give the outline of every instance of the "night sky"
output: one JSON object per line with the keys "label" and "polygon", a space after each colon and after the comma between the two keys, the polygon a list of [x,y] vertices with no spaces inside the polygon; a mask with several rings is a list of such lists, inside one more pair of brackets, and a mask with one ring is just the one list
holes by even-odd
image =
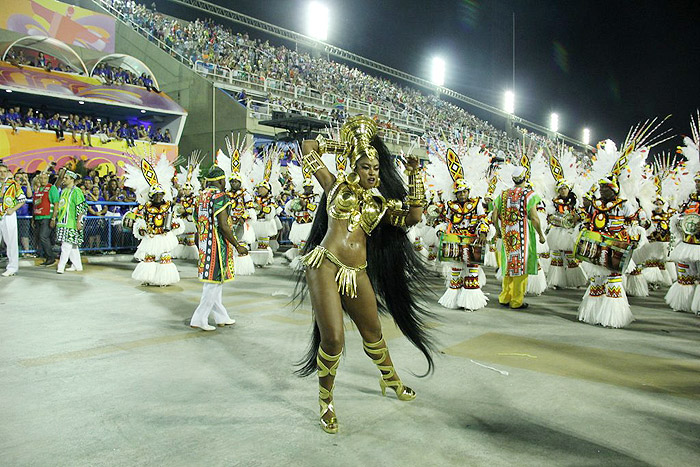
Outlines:
{"label": "night sky", "polygon": [[[440,54],[447,62],[446,87],[500,108],[503,104],[503,92],[512,87],[513,72],[512,51],[512,18],[515,13],[515,75],[516,115],[548,127],[550,112],[558,112],[561,132],[580,140],[582,127],[590,127],[592,143],[609,137],[620,145],[630,126],[643,119],[674,114],[667,124],[677,134],[688,134],[690,117],[700,106],[700,1],[677,2],[663,0],[589,1],[457,0],[453,1],[383,0],[322,0],[330,9],[329,43],[428,80],[431,57]],[[306,33],[304,18],[307,0],[212,0],[248,15],[299,32]],[[202,13],[158,0],[158,10],[188,18],[203,17]],[[681,143],[678,138],[664,146],[671,147]],[[482,118],[488,116],[467,107]],[[239,30],[241,26],[231,23],[232,29]]]}

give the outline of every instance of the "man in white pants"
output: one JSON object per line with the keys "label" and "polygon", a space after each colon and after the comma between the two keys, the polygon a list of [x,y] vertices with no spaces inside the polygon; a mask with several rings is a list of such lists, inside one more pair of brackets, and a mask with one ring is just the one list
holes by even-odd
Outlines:
{"label": "man in white pants", "polygon": [[6,247],[8,262],[6,269],[1,275],[4,277],[14,276],[17,272],[19,268],[19,257],[18,236],[16,211],[25,204],[26,198],[19,184],[13,179],[7,166],[0,164],[0,240],[4,241]]}
{"label": "man in white pants", "polygon": [[61,243],[61,252],[57,268],[57,274],[63,274],[68,260],[72,261],[68,271],[83,271],[79,247],[82,245],[84,239],[83,218],[87,212],[87,204],[82,190],[75,185],[77,174],[67,169],[62,179],[63,186],[59,200],[58,209],[53,213],[52,222],[56,227],[56,241]]}
{"label": "man in white pants", "polygon": [[225,191],[225,173],[217,166],[212,166],[205,178],[207,185],[200,195],[195,209],[198,233],[197,241],[199,252],[198,275],[203,284],[202,294],[199,306],[195,310],[190,322],[191,327],[208,331],[213,331],[217,328],[208,324],[208,316],[213,313],[215,322],[219,326],[233,325],[235,321],[228,314],[222,302],[223,284],[234,279],[234,263],[235,249],[241,257],[248,254],[247,248],[238,242],[231,229],[228,215],[230,201]]}

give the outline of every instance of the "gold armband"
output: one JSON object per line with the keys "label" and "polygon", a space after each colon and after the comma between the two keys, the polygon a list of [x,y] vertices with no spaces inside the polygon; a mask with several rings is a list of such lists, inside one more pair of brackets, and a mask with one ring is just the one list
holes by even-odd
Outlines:
{"label": "gold armband", "polygon": [[407,204],[412,207],[421,207],[426,204],[425,191],[422,175],[419,169],[407,169],[408,181],[408,189]]}
{"label": "gold armband", "polygon": [[304,170],[310,174],[315,174],[319,170],[326,167],[321,158],[319,154],[313,149],[311,152],[303,156],[302,161],[303,166]]}
{"label": "gold armband", "polygon": [[346,143],[324,138],[322,135],[319,135],[315,138],[319,145],[319,152],[322,154],[326,154],[328,153],[336,155],[343,154],[347,151],[347,145]]}
{"label": "gold armband", "polygon": [[410,211],[404,207],[403,203],[399,200],[389,199],[391,200],[387,200],[387,214],[389,217],[389,223],[394,226],[402,228],[406,228],[406,219]]}

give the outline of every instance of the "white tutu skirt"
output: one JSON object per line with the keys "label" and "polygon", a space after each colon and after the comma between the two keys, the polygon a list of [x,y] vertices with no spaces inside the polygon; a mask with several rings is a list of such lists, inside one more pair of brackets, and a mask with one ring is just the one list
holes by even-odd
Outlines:
{"label": "white tutu skirt", "polygon": [[484,265],[489,267],[493,267],[497,268],[498,267],[496,254],[495,255],[495,251],[496,250],[492,251],[490,249],[485,253]]}
{"label": "white tutu skirt", "polygon": [[138,281],[152,285],[163,286],[171,285],[179,282],[180,278],[176,265],[172,263],[161,264],[158,262],[144,262],[146,261],[138,263],[132,274],[132,278]]}
{"label": "white tutu skirt", "polygon": [[599,297],[590,297],[588,288],[579,307],[579,311],[578,320],[592,325],[599,324],[605,327],[618,328],[622,328],[630,324],[634,319],[627,298],[626,294],[623,287],[620,298],[613,298],[603,295]]}
{"label": "white tutu skirt", "polygon": [[530,275],[528,278],[526,293],[530,295],[534,295],[538,296],[545,292],[547,288],[547,280],[544,271],[540,268],[537,275]]}
{"label": "white tutu skirt", "polygon": [[273,263],[274,255],[272,250],[269,246],[265,249],[257,250],[251,250],[249,253],[255,266],[265,266]]}
{"label": "white tutu skirt", "polygon": [[282,223],[278,216],[275,216],[274,218],[275,232],[276,232],[282,229]]}
{"label": "white tutu skirt", "polygon": [[268,220],[252,220],[252,226],[256,236],[256,238],[267,237],[271,237],[275,235],[278,230],[277,225],[275,221],[276,217]]}
{"label": "white tutu skirt", "polygon": [[694,297],[698,288],[696,285],[683,285],[677,282],[674,282],[669,289],[665,296],[665,301],[673,311],[693,312]]}
{"label": "white tutu skirt", "polygon": [[187,260],[198,260],[199,256],[199,252],[197,247],[193,245],[192,246],[188,245],[179,244],[171,251],[172,258]]}
{"label": "white tutu skirt", "polygon": [[240,256],[236,253],[234,256],[234,272],[236,276],[247,276],[255,274],[255,265],[250,255]]}
{"label": "white tutu skirt", "polygon": [[291,227],[289,235],[289,239],[294,245],[298,245],[307,240],[311,230],[312,226],[312,222],[301,224],[294,222]]}
{"label": "white tutu skirt", "polygon": [[236,228],[235,233],[239,242],[243,243],[247,245],[251,245],[255,242],[256,238],[255,230],[253,229],[251,220],[247,220]]}
{"label": "white tutu skirt", "polygon": [[700,245],[694,245],[683,242],[681,242],[673,248],[669,256],[670,261],[677,262],[681,262],[700,261]]}
{"label": "white tutu skirt", "polygon": [[143,261],[147,255],[151,255],[155,256],[157,262],[160,258],[160,254],[171,252],[178,244],[177,234],[172,231],[170,231],[163,234],[151,236],[147,235],[141,239],[141,241],[134,255],[137,260]]}
{"label": "white tutu skirt", "polygon": [[553,225],[547,235],[547,242],[550,249],[553,250],[572,251],[574,246],[576,232],[572,229],[567,229],[560,227],[554,227]]}
{"label": "white tutu skirt", "polygon": [[625,275],[626,281],[624,286],[626,291],[629,296],[638,297],[645,297],[649,296],[649,290],[648,283],[645,277],[641,274],[634,275],[630,274],[629,275]]}

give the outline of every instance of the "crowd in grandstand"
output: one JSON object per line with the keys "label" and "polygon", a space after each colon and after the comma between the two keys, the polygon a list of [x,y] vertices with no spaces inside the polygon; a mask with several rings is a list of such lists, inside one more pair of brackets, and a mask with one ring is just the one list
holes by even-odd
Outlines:
{"label": "crowd in grandstand", "polygon": [[105,117],[101,117],[73,114],[62,116],[57,112],[43,108],[37,111],[30,107],[23,111],[17,106],[11,105],[0,108],[0,125],[10,126],[16,134],[20,128],[31,129],[35,131],[48,130],[55,132],[57,141],[64,141],[66,132],[71,135],[73,143],[92,147],[95,137],[100,143],[105,144],[113,140],[125,141],[127,145],[133,146],[135,140],[170,143],[172,139],[169,129],[163,130],[155,125],[137,124],[131,124],[126,121],[110,121]]}
{"label": "crowd in grandstand", "polygon": [[[120,85],[127,84],[142,87],[149,91],[156,92],[160,92],[155,86],[153,78],[144,72],[139,75],[129,70],[119,67],[112,66],[104,63],[99,63],[92,72],[92,76],[101,79],[104,83],[109,85],[114,84]],[[48,56],[42,52],[28,51],[26,55],[25,52],[21,47],[15,47],[10,49],[6,60],[13,65],[20,68],[24,66],[30,66],[42,68],[48,71],[57,71],[70,73],[75,71],[54,57]]]}
{"label": "crowd in grandstand", "polygon": [[[486,137],[504,142],[509,145],[514,144],[505,133],[462,109],[441,99],[435,95],[426,95],[414,89],[401,86],[389,80],[372,76],[344,64],[310,56],[281,46],[274,46],[267,41],[258,40],[219,25],[210,19],[188,22],[168,17],[133,1],[111,0],[112,6],[152,36],[192,62],[201,61],[229,68],[234,75],[249,79],[263,79],[268,81],[269,89],[288,87],[314,88],[320,92],[336,96],[339,102],[349,98],[396,112],[404,120],[426,129],[430,129],[453,139],[482,139]],[[386,122],[390,126],[396,123]]]}

